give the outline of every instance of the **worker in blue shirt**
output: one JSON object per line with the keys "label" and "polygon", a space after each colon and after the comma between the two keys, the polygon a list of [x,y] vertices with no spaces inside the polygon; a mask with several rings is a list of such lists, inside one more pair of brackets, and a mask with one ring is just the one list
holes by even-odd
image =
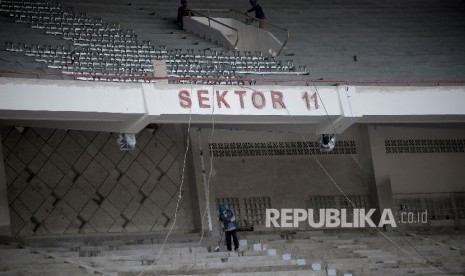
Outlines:
{"label": "worker in blue shirt", "polygon": [[222,228],[225,233],[227,249],[228,251],[232,251],[231,238],[232,238],[234,245],[234,250],[238,252],[239,244],[236,233],[237,231],[237,225],[233,211],[225,208],[227,207],[223,204],[220,204],[219,207],[219,221]]}

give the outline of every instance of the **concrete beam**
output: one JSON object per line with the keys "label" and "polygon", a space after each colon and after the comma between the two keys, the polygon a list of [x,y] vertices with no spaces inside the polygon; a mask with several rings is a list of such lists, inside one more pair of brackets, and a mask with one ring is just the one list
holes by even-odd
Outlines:
{"label": "concrete beam", "polygon": [[214,120],[216,124],[233,125],[241,124],[269,126],[269,130],[288,130],[290,125],[299,126],[315,133],[342,133],[354,123],[372,123],[465,122],[465,111],[461,103],[465,102],[465,87],[379,87],[331,86],[319,87],[297,86],[236,86],[147,83],[120,83],[15,79],[0,78],[0,123],[30,127],[49,127],[67,129],[136,133],[151,123],[177,123],[208,124]]}

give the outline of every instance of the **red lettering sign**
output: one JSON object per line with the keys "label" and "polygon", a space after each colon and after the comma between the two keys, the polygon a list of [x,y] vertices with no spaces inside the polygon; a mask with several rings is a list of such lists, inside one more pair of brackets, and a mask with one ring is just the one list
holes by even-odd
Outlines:
{"label": "red lettering sign", "polygon": [[[265,108],[266,102],[265,97],[262,92],[254,91],[252,94],[252,102],[255,108],[260,109],[262,109],[264,106]],[[260,98],[260,100],[257,99]]]}
{"label": "red lettering sign", "polygon": [[283,96],[282,92],[276,91],[271,91],[271,97],[273,108],[276,109],[278,103],[281,107],[282,108],[286,108],[286,107],[283,102]]}
{"label": "red lettering sign", "polygon": [[[208,108],[212,107],[208,104],[209,97],[203,97],[203,95],[208,94],[208,90],[197,90],[197,94],[199,103],[199,107],[202,108]],[[207,103],[204,103],[205,100]]]}
{"label": "red lettering sign", "polygon": [[244,109],[244,102],[243,98],[246,93],[246,91],[235,91],[234,93],[238,95],[239,96],[241,109]]}
{"label": "red lettering sign", "polygon": [[[209,90],[205,89],[198,89],[197,94],[198,104],[199,108],[211,108],[216,102],[217,108],[231,108],[230,101],[239,100],[241,110],[245,108],[245,99],[247,95],[247,91],[235,90],[234,93],[238,98],[227,98],[229,91],[227,90],[221,91],[217,90],[212,92],[217,93],[212,95],[216,96],[216,100],[210,98]],[[308,92],[303,92],[301,98],[304,102],[308,110],[315,109],[315,110],[319,108],[319,95],[315,92],[311,94]],[[267,92],[253,91],[250,98],[254,108],[259,109],[266,108]],[[269,93],[273,109],[287,109],[286,105],[284,102],[284,96],[283,92],[277,91],[270,91]],[[192,100],[192,96],[188,90],[180,90],[178,93],[178,97],[179,103],[182,108],[191,108],[193,103]],[[211,99],[213,103],[209,103]]]}
{"label": "red lettering sign", "polygon": [[178,95],[180,106],[184,108],[190,108],[192,104],[191,98],[190,97],[190,93],[186,90],[182,90],[180,91],[179,91]]}
{"label": "red lettering sign", "polygon": [[227,101],[224,99],[226,95],[229,92],[227,91],[223,91],[223,92],[220,96],[219,91],[216,91],[217,100],[218,108],[221,108],[221,103],[222,103],[226,106],[224,107],[230,108],[230,107]]}
{"label": "red lettering sign", "polygon": [[317,94],[315,91],[310,98],[307,92],[304,92],[302,99],[305,101],[307,109],[311,109],[311,105],[310,104],[312,99],[316,110],[317,109],[319,108]]}

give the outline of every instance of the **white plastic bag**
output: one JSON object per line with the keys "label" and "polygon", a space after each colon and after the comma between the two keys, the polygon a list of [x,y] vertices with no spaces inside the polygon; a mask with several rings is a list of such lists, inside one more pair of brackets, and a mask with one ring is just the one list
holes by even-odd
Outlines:
{"label": "white plastic bag", "polygon": [[135,134],[120,133],[119,137],[117,140],[118,145],[120,146],[120,150],[134,150],[136,143],[136,139]]}

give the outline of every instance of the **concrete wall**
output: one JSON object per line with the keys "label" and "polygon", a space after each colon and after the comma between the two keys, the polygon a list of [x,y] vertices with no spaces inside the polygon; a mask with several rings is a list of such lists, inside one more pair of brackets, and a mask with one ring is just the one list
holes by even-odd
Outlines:
{"label": "concrete wall", "polygon": [[393,194],[414,193],[438,193],[461,192],[465,192],[465,157],[464,152],[465,126],[462,124],[437,125],[430,127],[419,126],[405,127],[379,127],[384,136],[385,140],[431,140],[430,144],[436,142],[440,143],[449,140],[459,140],[463,146],[431,145],[429,146],[441,152],[431,153],[406,152],[408,148],[411,149],[416,146],[403,146],[404,153],[385,153],[386,164],[390,173],[390,180]]}
{"label": "concrete wall", "polygon": [[[308,208],[308,201],[310,196],[320,195],[324,196],[328,195],[335,196],[340,195],[340,191],[330,180],[318,164],[316,158],[340,187],[349,195],[368,195],[367,177],[361,165],[364,157],[358,154],[316,154],[312,157],[308,154],[297,155],[276,153],[276,155],[236,156],[222,157],[214,156],[212,161],[208,153],[208,145],[210,141],[215,144],[225,146],[232,143],[279,142],[303,142],[304,138],[300,135],[274,132],[259,132],[216,129],[210,139],[211,129],[201,129],[201,136],[202,146],[204,151],[205,169],[208,177],[210,170],[210,163],[214,165],[210,180],[210,208],[214,229],[216,226],[217,214],[215,202],[216,198],[237,198],[241,201],[247,197],[270,197],[272,208]],[[195,166],[197,174],[197,188],[199,192],[200,208],[202,212],[205,207],[205,191],[201,177],[200,157],[197,142],[193,142]],[[339,137],[340,141],[360,140],[356,126]],[[317,141],[320,137],[312,135],[304,135],[305,141],[312,142]],[[208,226],[205,218],[204,223],[204,229]],[[194,135],[192,140],[196,140],[198,136]]]}
{"label": "concrete wall", "polygon": [[[238,144],[264,142],[283,142],[304,141],[302,135],[273,132],[245,131],[216,129],[211,136],[211,129],[201,129],[201,139],[204,156],[206,176],[209,175],[211,164],[213,169],[209,183],[209,196],[212,225],[215,230],[217,217],[217,199],[236,200],[242,205],[244,198],[257,197],[269,197],[271,201],[270,208],[309,208],[309,197],[322,196],[338,196],[342,194],[317,163],[316,158],[346,195],[352,196],[363,195],[368,199],[367,207],[376,208],[393,208],[392,195],[406,193],[446,193],[463,192],[465,188],[465,165],[464,146],[441,147],[443,152],[423,153],[388,153],[386,145],[391,139],[412,141],[416,139],[438,141],[457,139],[458,143],[465,140],[465,128],[463,124],[449,125],[397,126],[369,126],[362,124],[356,124],[338,137],[339,141],[354,141],[356,145],[356,153],[336,154],[325,155],[317,152],[314,156],[307,154],[288,154],[277,151],[271,154],[243,154],[248,150],[237,149]],[[205,208],[205,190],[201,174],[200,157],[196,140],[193,144],[199,204],[201,213]],[[208,151],[208,143],[212,143],[217,147],[212,161]],[[305,141],[317,141],[317,136],[305,135]],[[208,226],[208,221],[205,217],[203,224],[205,230]],[[280,146],[267,145],[268,149],[275,149]],[[197,135],[192,135],[193,140],[197,139]]]}
{"label": "concrete wall", "polygon": [[[291,133],[218,129],[201,129],[200,140],[203,147],[206,178],[213,167],[209,183],[210,223],[216,229],[216,199],[237,199],[241,205],[246,198],[269,198],[269,208],[308,208],[310,196],[339,196],[340,192],[318,164],[317,159],[343,191],[350,196],[368,196],[371,207],[391,207],[393,194],[457,193],[465,191],[464,154],[465,128],[464,124],[393,126],[382,125],[370,126],[356,124],[338,137],[338,141],[344,141],[333,154],[321,154],[316,151],[314,156],[304,152],[308,147],[291,143],[318,141],[318,136]],[[145,129],[138,134],[136,151],[120,152],[115,143],[116,135],[108,133],[8,127],[1,129],[3,156],[12,234],[17,236],[104,232],[150,232],[167,230],[173,218],[185,149],[185,129],[171,125],[155,129]],[[197,129],[191,128],[191,142],[184,186],[184,196],[175,229],[179,231],[197,230],[206,205],[205,190],[202,174]],[[250,143],[251,147],[266,142],[259,151],[240,148]],[[406,141],[414,144],[397,147],[390,141]],[[414,146],[417,140],[426,142],[426,146]],[[212,160],[209,151],[209,143],[214,144]],[[450,140],[463,144],[452,145],[443,143]],[[207,215],[203,222],[203,229],[208,229]],[[444,145],[427,146],[438,141]],[[438,152],[421,152],[430,149]]]}
{"label": "concrete wall", "polygon": [[[12,235],[18,236],[85,233],[128,232],[148,232],[165,231],[171,226],[178,196],[184,152],[184,143],[171,125],[153,129],[144,129],[137,136],[137,143],[135,151],[120,151],[116,143],[117,134],[98,132],[71,131],[34,128],[18,128],[8,127],[1,129],[8,194],[8,202],[10,209]],[[175,227],[175,231],[190,231],[194,228],[190,197],[184,197],[181,203]],[[188,177],[184,185],[184,195],[190,194],[190,185]]]}

